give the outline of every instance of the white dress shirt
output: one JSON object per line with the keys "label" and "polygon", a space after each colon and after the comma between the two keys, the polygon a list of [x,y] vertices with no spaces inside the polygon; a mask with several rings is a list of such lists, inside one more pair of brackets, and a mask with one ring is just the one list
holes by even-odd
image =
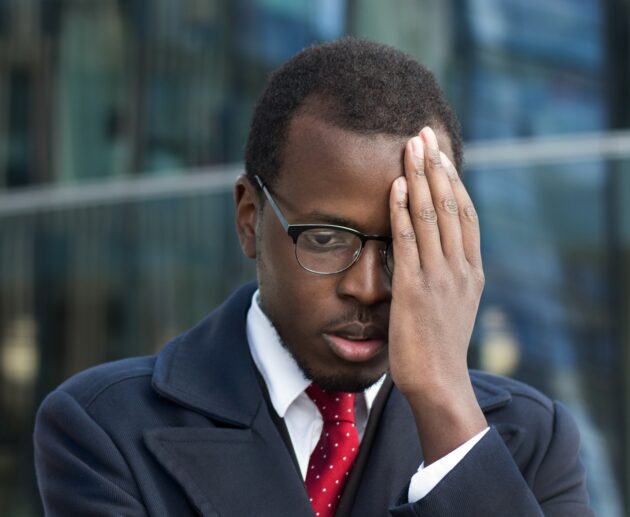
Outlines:
{"label": "white dress shirt", "polygon": [[[323,422],[320,412],[304,391],[312,382],[307,379],[291,355],[282,344],[273,326],[261,309],[258,302],[258,290],[253,295],[247,318],[246,332],[252,357],[266,385],[272,405],[280,418],[284,419],[303,478],[305,480],[310,456],[320,438]],[[425,468],[423,463],[412,477],[408,493],[409,501],[414,502],[427,495],[451,469],[455,467],[483,436],[489,430],[486,429],[444,457]],[[359,435],[359,439],[362,439],[372,405],[383,383],[384,375],[376,383],[355,397],[355,422]]]}

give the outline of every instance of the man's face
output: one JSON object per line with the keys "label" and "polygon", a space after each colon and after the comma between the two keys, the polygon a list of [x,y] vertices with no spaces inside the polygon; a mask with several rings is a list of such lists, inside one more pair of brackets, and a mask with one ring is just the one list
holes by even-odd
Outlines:
{"label": "man's face", "polygon": [[[284,345],[291,353],[307,376],[325,388],[346,391],[360,391],[376,381],[387,369],[387,339],[391,290],[391,281],[378,249],[385,244],[368,240],[358,261],[346,271],[331,275],[318,275],[304,270],[296,260],[293,243],[267,202],[256,224],[256,254],[261,306],[274,325]],[[276,182],[271,189],[274,198],[290,224],[320,223],[348,226],[366,234],[390,235],[389,194],[392,182],[403,173],[402,159],[406,138],[383,135],[362,135],[332,126],[314,115],[300,113],[290,123],[282,169]],[[449,142],[438,132],[443,149],[450,150]]]}

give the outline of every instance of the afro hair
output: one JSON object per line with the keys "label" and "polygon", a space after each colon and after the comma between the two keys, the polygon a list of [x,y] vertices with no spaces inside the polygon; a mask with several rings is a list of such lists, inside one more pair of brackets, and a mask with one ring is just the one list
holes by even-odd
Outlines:
{"label": "afro hair", "polygon": [[283,151],[291,119],[308,100],[316,99],[323,119],[335,126],[362,134],[383,134],[411,138],[427,125],[444,131],[449,136],[456,168],[461,171],[463,156],[460,126],[431,72],[403,52],[386,45],[349,37],[328,43],[312,46],[301,51],[272,74],[254,110],[246,147],[245,166],[247,175],[252,179],[257,174],[270,186],[274,184],[282,165]]}

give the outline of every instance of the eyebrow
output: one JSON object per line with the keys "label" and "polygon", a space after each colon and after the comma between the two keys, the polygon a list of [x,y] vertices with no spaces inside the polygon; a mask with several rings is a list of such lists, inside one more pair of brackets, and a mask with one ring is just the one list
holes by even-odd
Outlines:
{"label": "eyebrow", "polygon": [[319,222],[348,227],[354,229],[358,226],[356,222],[338,215],[332,214],[318,210],[314,210],[304,215],[305,217],[314,219]]}

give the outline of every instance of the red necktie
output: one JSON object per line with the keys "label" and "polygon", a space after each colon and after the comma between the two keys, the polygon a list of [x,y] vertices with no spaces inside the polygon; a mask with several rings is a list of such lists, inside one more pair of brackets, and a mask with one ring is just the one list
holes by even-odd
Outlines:
{"label": "red necktie", "polygon": [[323,426],[320,438],[310,458],[305,482],[310,501],[317,517],[333,517],[337,507],[348,476],[358,451],[359,443],[358,433],[355,425],[354,406],[355,394],[350,393],[326,391],[312,383],[306,390],[307,395],[313,400],[323,417]]}

